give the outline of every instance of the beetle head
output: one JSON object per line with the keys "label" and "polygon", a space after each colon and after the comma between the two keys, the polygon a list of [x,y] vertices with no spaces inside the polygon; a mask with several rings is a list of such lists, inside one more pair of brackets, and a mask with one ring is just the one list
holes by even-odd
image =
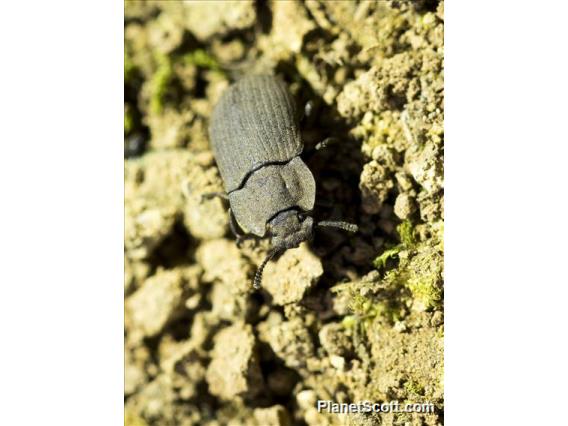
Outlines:
{"label": "beetle head", "polygon": [[313,234],[313,218],[309,216],[305,216],[296,209],[292,209],[280,213],[270,220],[268,224],[269,232],[273,240],[271,240],[273,247],[283,250],[298,247],[301,242],[311,239]]}
{"label": "beetle head", "polygon": [[[305,215],[297,209],[292,209],[281,212],[269,221],[268,226],[269,233],[272,237],[272,248],[256,272],[254,280],[254,286],[256,289],[260,288],[261,284],[263,270],[266,265],[273,257],[282,252],[292,248],[298,247],[300,243],[311,239],[313,235],[314,221],[312,217]],[[350,232],[356,232],[358,229],[357,225],[341,221],[320,221],[314,226],[323,227],[331,227],[341,229]]]}
{"label": "beetle head", "polygon": [[254,283],[255,288],[260,288],[263,270],[267,263],[276,255],[288,249],[298,247],[300,243],[311,239],[313,235],[313,229],[314,223],[312,217],[303,215],[300,211],[294,209],[281,212],[269,221],[268,228],[271,238],[272,247],[267,256],[259,267],[255,276]]}

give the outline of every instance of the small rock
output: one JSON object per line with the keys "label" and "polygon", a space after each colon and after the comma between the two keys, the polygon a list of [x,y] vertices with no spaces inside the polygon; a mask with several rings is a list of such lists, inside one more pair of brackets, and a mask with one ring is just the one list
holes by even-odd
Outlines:
{"label": "small rock", "polygon": [[407,330],[407,327],[404,321],[396,321],[393,327],[394,330],[399,332],[403,332]]}
{"label": "small rock", "polygon": [[172,381],[172,386],[175,387],[180,397],[186,401],[197,396],[200,383],[204,380],[205,372],[204,362],[199,355],[192,342],[188,340],[181,342],[177,342],[173,341],[168,343],[167,348],[162,349],[162,340],[160,347],[160,366],[163,372],[169,376]]}
{"label": "small rock", "polygon": [[329,355],[344,356],[353,350],[353,347],[351,339],[345,332],[344,327],[339,323],[332,323],[323,325],[318,335],[321,344]]}
{"label": "small rock", "polygon": [[332,366],[338,370],[343,371],[344,371],[345,367],[345,358],[339,356],[333,355],[331,356],[330,357],[330,362]]}
{"label": "small rock", "polygon": [[314,24],[309,18],[304,8],[298,2],[272,2],[273,12],[273,27],[271,37],[271,41],[274,45],[274,50],[279,51],[283,50],[295,53],[299,53],[302,47],[303,39],[305,34],[314,29]]}
{"label": "small rock", "polygon": [[259,333],[262,340],[268,343],[276,355],[283,360],[286,366],[292,368],[300,368],[305,366],[307,360],[313,356],[314,352],[314,345],[309,332],[300,318],[293,318],[292,320],[282,322],[276,325],[271,321],[269,316],[269,319],[258,326]]}
{"label": "small rock", "polygon": [[265,408],[258,408],[254,410],[254,416],[256,421],[258,422],[259,426],[287,426],[291,425],[289,416],[287,410],[281,405],[276,405],[271,407]]}
{"label": "small rock", "polygon": [[441,311],[438,311],[434,312],[430,320],[430,324],[435,327],[439,326],[439,325],[443,324],[444,318],[443,319],[443,314]]}
{"label": "small rock", "polygon": [[253,272],[250,264],[244,257],[234,242],[226,239],[216,239],[203,242],[199,247],[196,253],[197,260],[202,266],[204,270],[203,281],[208,282],[219,280],[236,292],[241,292],[246,293],[252,291],[252,278]]}
{"label": "small rock", "polygon": [[220,331],[214,339],[215,343],[212,353],[212,360],[207,370],[206,377],[210,393],[224,399],[229,400],[237,396],[253,396],[259,393],[263,387],[263,381],[255,347],[255,339],[251,326],[243,323],[237,323]]}
{"label": "small rock", "polygon": [[142,286],[126,300],[125,305],[127,329],[132,333],[134,339],[144,337],[152,337],[158,334],[170,323],[179,317],[185,309],[184,305],[187,297],[197,285],[198,280],[199,268],[179,269],[168,271],[160,271],[146,280]]}
{"label": "small rock", "polygon": [[315,391],[311,390],[303,390],[297,393],[296,399],[299,407],[305,410],[310,408],[314,408],[316,404],[317,398]]}
{"label": "small rock", "polygon": [[202,347],[220,327],[220,318],[210,311],[197,311],[194,316],[190,331],[190,340],[194,347]]}
{"label": "small rock", "polygon": [[429,193],[435,193],[443,187],[443,167],[442,156],[440,152],[440,148],[432,143],[428,143],[423,149],[409,150],[406,155],[406,167],[415,180]]}
{"label": "small rock", "polygon": [[148,115],[147,122],[149,128],[152,136],[150,140],[151,147],[157,149],[167,149],[183,147],[187,142],[189,138],[189,128],[190,124],[194,118],[194,114],[190,111],[179,112],[170,108],[166,108],[161,114],[154,114]]}
{"label": "small rock", "polygon": [[[384,418],[379,417],[377,413],[350,413],[343,416],[343,424],[346,426],[374,426],[378,424],[383,424]],[[404,424],[409,424],[408,422]]]}
{"label": "small rock", "polygon": [[[185,196],[185,203],[183,211],[185,224],[189,230],[192,236],[201,239],[214,239],[223,237],[227,233],[229,221],[226,208],[222,201],[219,197],[203,198],[203,195],[209,193],[222,192],[222,182],[216,169],[203,165],[194,167],[187,173],[187,176],[182,185],[183,192]],[[199,164],[208,161],[212,158],[211,153],[207,152],[199,155],[195,160]]]}
{"label": "small rock", "polygon": [[423,190],[418,195],[417,200],[419,204],[420,217],[424,222],[431,223],[436,221],[442,218],[443,214],[443,197],[438,194],[431,194]]}
{"label": "small rock", "polygon": [[183,29],[171,15],[165,14],[160,14],[159,17],[154,20],[150,20],[148,26],[148,37],[152,48],[164,54],[168,54],[170,53],[181,44],[183,37]]}
{"label": "small rock", "polygon": [[304,296],[308,289],[312,287],[323,273],[322,261],[310,251],[306,243],[302,243],[298,249],[292,249],[287,251],[275,262],[270,262],[265,269],[263,280],[263,288],[273,296],[273,304],[278,305],[284,305],[299,302]]}
{"label": "small rock", "polygon": [[372,152],[371,156],[373,160],[386,167],[390,169],[396,168],[397,164],[397,154],[394,149],[383,144],[382,144],[375,147]]}
{"label": "small rock", "polygon": [[361,174],[359,186],[362,194],[362,207],[365,212],[369,214],[377,214],[381,209],[388,196],[389,192],[394,186],[392,179],[388,176],[388,172],[386,168],[378,163],[377,161],[373,160],[366,164],[365,165]]}
{"label": "small rock", "polygon": [[394,212],[399,218],[403,220],[407,219],[415,212],[417,207],[415,201],[413,197],[406,193],[400,193],[396,199],[394,207]]}
{"label": "small rock", "polygon": [[127,206],[125,208],[125,248],[130,258],[134,260],[141,260],[149,257],[153,250],[171,233],[175,220],[175,210],[166,208],[160,209],[150,209],[144,210],[137,214]]}
{"label": "small rock", "polygon": [[369,111],[378,110],[380,105],[375,94],[380,92],[376,76],[377,71],[376,68],[371,68],[370,70],[362,74],[355,80],[348,83],[343,87],[343,91],[337,96],[337,108],[341,116],[351,118],[360,116]]}
{"label": "small rock", "polygon": [[134,261],[127,257],[125,257],[124,271],[125,281],[125,294],[129,294],[141,286],[144,281],[151,274],[151,269],[149,264],[145,262],[140,262]]}
{"label": "small rock", "polygon": [[165,374],[161,374],[149,383],[138,393],[128,399],[125,409],[157,424],[166,424],[173,419],[173,407],[176,396],[174,391],[171,386],[170,378]]}
{"label": "small rock", "polygon": [[188,150],[173,149],[153,152],[149,152],[139,158],[125,161],[125,247],[127,255],[130,259],[144,259],[150,257],[153,252],[173,231],[174,225],[180,216],[183,208],[182,181],[189,171],[195,168],[193,156]]}
{"label": "small rock", "polygon": [[407,174],[403,172],[397,172],[395,175],[396,180],[399,187],[400,192],[408,192],[412,190],[413,188],[412,178]]}
{"label": "small rock", "polygon": [[252,310],[252,305],[253,301],[248,297],[247,293],[235,292],[235,289],[222,282],[213,284],[211,293],[212,313],[220,318],[220,319],[234,322],[235,319],[246,319]]}
{"label": "small rock", "polygon": [[150,355],[146,347],[142,346],[135,348],[130,348],[126,347],[124,353],[125,357],[124,368],[124,393],[128,396],[137,392],[147,380],[147,376],[144,367],[145,363],[149,361]]}
{"label": "small rock", "polygon": [[256,16],[254,4],[253,0],[242,0],[236,1],[231,1],[217,2],[201,1],[183,2],[186,28],[194,34],[199,40],[204,41],[215,35],[224,35],[231,31],[243,30],[252,26],[256,20]]}

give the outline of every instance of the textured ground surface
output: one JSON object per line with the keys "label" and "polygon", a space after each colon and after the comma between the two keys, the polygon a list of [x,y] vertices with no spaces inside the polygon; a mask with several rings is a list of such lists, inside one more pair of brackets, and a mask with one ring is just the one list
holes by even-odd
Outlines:
{"label": "textured ground surface", "polygon": [[[443,1],[328,2],[309,0],[302,2],[126,2],[125,43],[125,393],[127,425],[436,425],[443,421]],[[263,292],[253,293],[250,281],[267,248],[266,243],[247,242],[239,251],[228,229],[227,205],[221,199],[201,200],[202,193],[223,190],[209,145],[207,128],[213,106],[225,88],[238,77],[253,73],[274,73],[285,79],[300,106],[312,99],[315,113],[302,126],[306,148],[332,135],[337,141],[306,161],[316,177],[318,203],[314,215],[319,219],[343,219],[360,224],[360,232],[353,236],[330,230],[319,231],[314,241],[288,252],[266,268]],[[436,406],[434,414],[385,413],[380,415],[341,415],[316,412],[317,399],[340,402],[369,401],[432,402]]]}

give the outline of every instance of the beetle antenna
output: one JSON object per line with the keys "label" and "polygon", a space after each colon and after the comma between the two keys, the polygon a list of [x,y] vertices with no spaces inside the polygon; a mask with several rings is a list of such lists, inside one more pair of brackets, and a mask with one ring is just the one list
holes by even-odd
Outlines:
{"label": "beetle antenna", "polygon": [[321,227],[332,227],[341,229],[348,232],[352,232],[353,233],[358,231],[358,226],[355,224],[350,223],[342,221],[321,221],[316,224],[316,226]]}
{"label": "beetle antenna", "polygon": [[259,267],[256,272],[253,283],[253,287],[257,290],[261,288],[261,286],[263,271],[267,263],[277,254],[283,250],[279,247],[277,247],[269,251],[267,255]]}

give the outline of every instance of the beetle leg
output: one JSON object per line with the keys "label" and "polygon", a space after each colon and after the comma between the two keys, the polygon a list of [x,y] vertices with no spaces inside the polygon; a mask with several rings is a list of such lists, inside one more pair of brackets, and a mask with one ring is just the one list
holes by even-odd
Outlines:
{"label": "beetle leg", "polygon": [[230,208],[228,210],[230,220],[229,221],[230,228],[236,239],[236,243],[239,248],[242,246],[243,241],[251,237],[239,232],[238,229],[239,227]]}
{"label": "beetle leg", "polygon": [[227,194],[222,192],[211,192],[209,193],[205,193],[201,195],[201,201],[213,199],[213,198],[217,197],[221,198],[225,200],[229,200],[229,198]]}
{"label": "beetle leg", "polygon": [[338,142],[340,140],[334,137],[327,137],[322,141],[317,144],[316,143],[315,150],[318,151],[325,148],[326,148],[330,145]]}
{"label": "beetle leg", "polygon": [[313,100],[308,100],[310,101],[307,101],[304,107],[303,115],[301,119],[302,119],[302,121],[310,119],[313,115],[315,106]]}
{"label": "beetle leg", "polygon": [[311,158],[314,154],[321,150],[326,148],[331,145],[336,143],[340,140],[334,137],[328,137],[323,140],[315,145],[315,147],[304,150],[304,154],[307,159]]}
{"label": "beetle leg", "polygon": [[243,234],[239,233],[237,229],[237,226],[236,221],[232,212],[230,208],[228,210],[230,221],[229,219],[229,224],[232,232],[237,239],[239,239],[243,237]]}
{"label": "beetle leg", "polygon": [[300,126],[304,128],[311,128],[314,126],[314,122],[317,117],[318,104],[313,100],[308,100],[305,105],[303,109],[300,114],[299,121]]}

